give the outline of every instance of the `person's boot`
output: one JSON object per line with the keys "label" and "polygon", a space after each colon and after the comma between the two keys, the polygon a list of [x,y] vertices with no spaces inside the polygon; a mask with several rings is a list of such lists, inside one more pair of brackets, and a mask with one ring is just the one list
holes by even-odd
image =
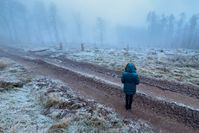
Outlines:
{"label": "person's boot", "polygon": [[130,111],[132,108],[132,104],[130,104],[129,107]]}
{"label": "person's boot", "polygon": [[125,109],[129,110],[130,109],[129,104],[127,104],[127,108]]}
{"label": "person's boot", "polygon": [[131,104],[128,104],[127,109],[130,110],[131,110]]}
{"label": "person's boot", "polygon": [[128,104],[125,104],[125,109],[128,110]]}

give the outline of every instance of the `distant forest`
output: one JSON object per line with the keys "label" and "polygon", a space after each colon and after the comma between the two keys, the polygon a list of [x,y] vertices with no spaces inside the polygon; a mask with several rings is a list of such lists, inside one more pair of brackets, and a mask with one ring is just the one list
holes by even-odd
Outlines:
{"label": "distant forest", "polygon": [[135,44],[147,47],[155,47],[176,48],[191,48],[195,49],[195,48],[199,49],[199,14],[195,14],[193,15],[189,18],[187,18],[185,13],[181,13],[177,17],[172,14],[168,15],[163,14],[161,15],[158,14],[154,11],[150,11],[152,12],[149,12],[146,18],[147,27],[142,29],[141,28],[137,29],[132,27],[124,27],[126,26],[119,27],[119,32],[118,32],[120,37],[123,37],[123,42],[126,42],[131,44]]}
{"label": "distant forest", "polygon": [[[105,19],[101,17],[96,17],[95,23],[93,21],[93,29],[89,29],[93,32],[87,32],[88,29],[83,21],[82,17],[80,13],[73,14],[67,20],[60,14],[59,9],[55,3],[46,4],[41,1],[36,1],[31,8],[16,0],[0,0],[0,43],[4,44],[23,45],[29,45],[33,44],[42,45],[53,45],[55,46],[61,44],[69,46],[75,45],[78,46],[83,43],[97,47],[106,47],[110,46],[121,47],[153,47],[176,48],[186,48],[199,49],[199,14],[194,14],[191,16],[187,16],[185,12],[178,15],[170,14],[159,14],[154,11],[149,12],[146,18],[146,26],[141,28],[137,28],[133,26],[119,25],[110,28]],[[68,20],[71,22],[66,22]]]}

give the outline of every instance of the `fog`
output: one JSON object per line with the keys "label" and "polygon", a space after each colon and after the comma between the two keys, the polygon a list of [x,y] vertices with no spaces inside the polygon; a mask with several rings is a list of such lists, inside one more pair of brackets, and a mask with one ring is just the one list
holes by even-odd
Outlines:
{"label": "fog", "polygon": [[195,0],[187,1],[189,0],[110,0],[35,0],[0,0],[0,43],[5,45],[29,47],[44,46],[57,47],[61,44],[65,47],[78,47],[82,44],[88,47],[97,47],[95,48],[106,47],[122,48],[129,47],[153,47],[176,48],[190,48],[194,49],[199,48],[199,8],[196,6],[199,5],[199,1]]}

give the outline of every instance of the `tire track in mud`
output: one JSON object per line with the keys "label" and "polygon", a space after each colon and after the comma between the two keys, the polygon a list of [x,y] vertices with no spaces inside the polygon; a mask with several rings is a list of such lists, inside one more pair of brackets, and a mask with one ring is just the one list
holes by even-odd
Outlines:
{"label": "tire track in mud", "polygon": [[[194,108],[190,108],[185,106],[180,106],[174,102],[172,102],[165,100],[161,98],[157,99],[155,96],[153,97],[142,92],[138,92],[135,99],[135,105],[140,106],[140,105],[144,108],[153,109],[153,111],[160,115],[163,114],[167,116],[173,117],[178,120],[183,122],[184,123],[194,127],[198,128],[199,122],[198,124],[199,116],[199,112],[198,110],[194,110]],[[44,60],[33,60],[36,62],[38,61],[38,64],[41,64],[53,67],[54,69],[58,69],[59,71],[64,73],[65,72],[69,74],[69,75],[73,75],[78,76],[73,80],[79,82],[78,86],[79,85],[83,85],[83,88],[91,88],[93,92],[98,94],[102,99],[104,95],[108,96],[105,94],[111,95],[110,100],[114,100],[113,103],[116,103],[116,107],[118,102],[117,99],[114,99],[114,96],[119,97],[123,99],[121,87],[120,85],[112,83],[113,82],[105,82],[107,81],[101,79],[94,76],[79,72],[76,72],[70,69],[64,68],[66,67],[61,67],[58,65],[43,61]],[[105,92],[104,94],[101,92]]]}
{"label": "tire track in mud", "polygon": [[26,66],[31,71],[35,74],[39,74],[52,77],[56,79],[59,79],[67,83],[69,86],[80,94],[88,98],[92,98],[96,100],[101,103],[111,107],[117,112],[123,116],[135,119],[143,119],[151,123],[156,128],[157,132],[198,132],[198,120],[199,115],[198,112],[194,112],[186,107],[176,106],[174,103],[172,104],[164,100],[159,99],[159,100],[141,93],[138,93],[135,99],[133,107],[134,107],[132,112],[126,112],[124,109],[124,96],[120,87],[116,85],[104,82],[98,79],[77,73],[68,69],[40,60],[33,60],[15,56],[9,56],[12,58]]}
{"label": "tire track in mud", "polygon": [[[193,97],[199,99],[199,86],[188,83],[184,83],[173,81],[154,78],[145,76],[141,74],[138,75],[140,75],[141,83],[145,84],[149,86],[153,86],[158,88],[164,91],[165,90],[171,91],[177,93],[179,93],[186,96]],[[98,75],[101,74],[104,76],[106,76],[116,78],[120,77],[122,71],[112,70],[105,67],[90,63],[86,62],[83,62],[75,61],[64,56],[52,57],[51,56],[56,53],[53,53],[45,55],[38,55],[37,52],[31,52],[27,54],[29,54],[32,56],[33,56],[50,59],[54,59],[61,62],[66,63],[67,67],[71,67],[74,69],[78,69],[76,70],[81,71],[81,69],[77,68],[80,66],[86,71],[93,74],[97,73]],[[108,80],[110,80],[109,77]]]}
{"label": "tire track in mud", "polygon": [[[186,83],[187,84],[178,82],[165,80],[152,78],[151,77],[147,77],[142,75],[140,75],[141,83],[145,84],[149,86],[153,86],[158,88],[162,90],[166,90],[174,92],[179,93],[186,96],[193,97],[199,99],[199,86],[194,85]],[[100,66],[85,62],[80,62],[74,61],[70,59],[62,57],[56,57],[55,59],[71,64],[73,64],[69,66],[68,64],[67,66],[75,67],[80,66],[87,70],[88,71],[92,73],[93,72],[100,73],[104,75],[102,76],[106,75],[110,77],[114,77],[115,78],[120,77],[121,73],[121,71],[117,71],[108,69],[101,66]],[[45,58],[50,58],[47,56],[42,56]],[[86,69],[89,68],[90,70]],[[35,55],[34,52],[33,55]],[[36,56],[38,56],[37,54]]]}

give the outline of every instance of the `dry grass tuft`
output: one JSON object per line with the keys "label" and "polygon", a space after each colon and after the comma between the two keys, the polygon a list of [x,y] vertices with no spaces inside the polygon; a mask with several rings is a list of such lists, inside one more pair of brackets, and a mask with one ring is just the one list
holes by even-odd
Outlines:
{"label": "dry grass tuft", "polygon": [[0,126],[0,133],[3,133],[3,130]]}
{"label": "dry grass tuft", "polygon": [[[85,99],[74,94],[72,90],[64,85],[64,84],[58,81],[54,81],[43,78],[44,79],[33,80],[33,84],[36,85],[33,91],[39,101],[45,108],[44,114],[56,121],[49,129],[48,132],[52,133],[55,132],[107,132],[111,131],[118,132],[128,132],[129,130],[136,131],[140,131],[140,132],[144,129],[153,132],[150,127],[144,126],[143,129],[140,129],[141,123],[139,123],[135,126],[132,127],[131,124],[125,124],[124,120],[117,115],[113,110],[95,102],[96,101]],[[135,123],[137,122],[132,122]]]}
{"label": "dry grass tuft", "polygon": [[7,66],[8,65],[0,61],[0,70],[4,70]]}
{"label": "dry grass tuft", "polygon": [[23,87],[24,84],[21,82],[10,82],[0,81],[0,88],[8,89],[13,88],[19,88]]}

